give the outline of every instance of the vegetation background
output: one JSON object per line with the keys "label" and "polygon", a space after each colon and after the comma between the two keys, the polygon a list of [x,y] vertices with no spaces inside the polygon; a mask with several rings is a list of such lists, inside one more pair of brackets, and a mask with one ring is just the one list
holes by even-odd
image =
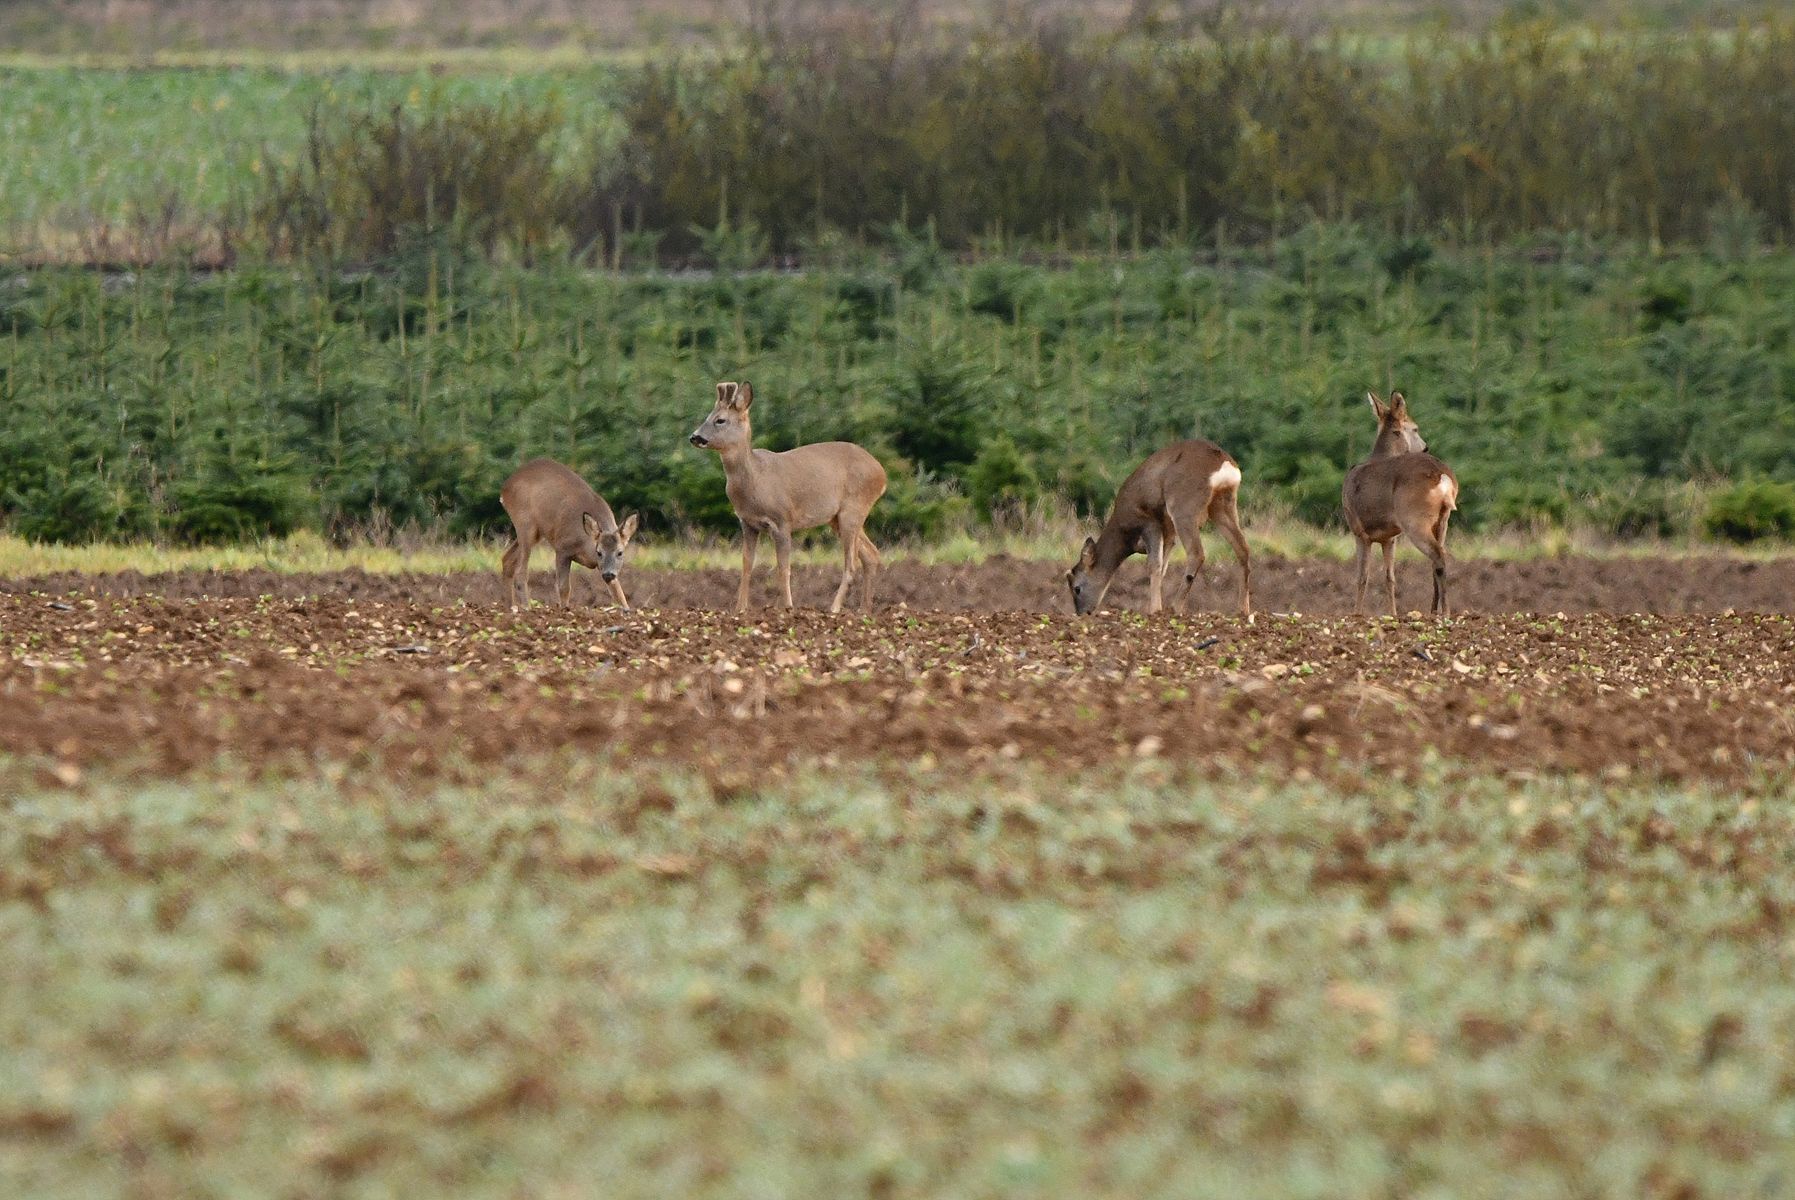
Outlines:
{"label": "vegetation background", "polygon": [[927,5],[631,6],[569,2],[531,6],[508,23],[477,5],[452,21],[433,5],[16,5],[7,11],[10,160],[0,166],[0,517],[30,540],[227,542],[314,529],[339,540],[405,528],[462,537],[498,526],[497,485],[523,457],[556,454],[660,528],[727,528],[715,465],[683,444],[715,377],[753,377],[767,445],[843,436],[872,445],[895,476],[880,533],[925,538],[1044,513],[1100,514],[1119,479],[1151,449],[1182,436],[1211,436],[1243,461],[1250,507],[1315,524],[1335,519],[1339,475],[1369,444],[1364,389],[1405,389],[1429,437],[1466,479],[1465,528],[1580,526],[1611,537],[1795,535],[1795,353],[1787,241],[1795,226],[1795,21],[1738,7],[1360,5],[1344,15],[1311,5],[1111,5],[1084,17],[1054,4],[963,13]]}

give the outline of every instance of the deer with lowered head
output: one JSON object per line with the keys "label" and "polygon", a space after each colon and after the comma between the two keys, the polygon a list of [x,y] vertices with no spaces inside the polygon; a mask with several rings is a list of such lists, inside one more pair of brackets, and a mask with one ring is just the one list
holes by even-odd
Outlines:
{"label": "deer with lowered head", "polygon": [[1083,615],[1099,608],[1122,562],[1137,552],[1148,555],[1148,613],[1158,613],[1163,607],[1164,580],[1173,546],[1181,539],[1186,551],[1186,571],[1181,606],[1188,609],[1194,584],[1206,561],[1199,531],[1205,520],[1213,520],[1230,543],[1241,568],[1240,613],[1251,616],[1251,570],[1248,546],[1239,524],[1237,502],[1241,473],[1235,460],[1213,442],[1198,439],[1178,443],[1152,454],[1126,479],[1118,491],[1111,514],[1097,538],[1086,538],[1079,559],[1066,575],[1076,613]]}
{"label": "deer with lowered head", "polygon": [[1395,540],[1404,534],[1432,560],[1434,586],[1432,611],[1444,618],[1449,615],[1446,586],[1447,560],[1445,545],[1449,517],[1456,507],[1459,490],[1455,475],[1444,462],[1429,453],[1401,393],[1393,391],[1387,404],[1368,391],[1367,396],[1380,424],[1370,457],[1347,473],[1343,487],[1343,506],[1347,522],[1357,542],[1355,611],[1362,610],[1368,581],[1371,544],[1376,543],[1382,547],[1391,614],[1397,616],[1397,588],[1394,561]]}
{"label": "deer with lowered head", "polygon": [[607,503],[573,470],[549,458],[529,460],[504,483],[499,500],[514,523],[514,537],[502,556],[502,570],[511,607],[517,609],[520,592],[524,608],[528,608],[528,562],[535,544],[546,542],[556,554],[556,592],[563,606],[572,605],[571,565],[575,562],[599,573],[619,607],[630,608],[619,578],[624,552],[638,526],[637,514],[630,514],[620,526]]}
{"label": "deer with lowered head", "polygon": [[749,608],[751,578],[760,536],[765,533],[773,539],[784,606],[794,607],[791,583],[792,534],[828,523],[841,539],[844,573],[829,610],[839,612],[855,578],[861,579],[861,607],[871,609],[874,575],[882,557],[862,528],[871,509],[887,488],[887,473],[875,457],[859,445],[841,441],[807,444],[780,453],[752,447],[750,410],[755,394],[748,382],[718,382],[714,409],[690,436],[691,445],[718,452],[726,475],[726,492],[743,530],[743,561],[736,608]]}

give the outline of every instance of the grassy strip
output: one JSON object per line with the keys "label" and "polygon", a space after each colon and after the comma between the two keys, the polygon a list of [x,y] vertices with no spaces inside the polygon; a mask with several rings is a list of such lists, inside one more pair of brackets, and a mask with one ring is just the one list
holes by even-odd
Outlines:
{"label": "grassy strip", "polygon": [[[0,576],[15,577],[60,573],[96,574],[263,570],[299,574],[359,570],[374,574],[445,574],[496,571],[504,540],[468,541],[420,537],[389,544],[357,542],[337,547],[312,532],[299,532],[283,538],[239,545],[186,547],[146,543],[44,544],[0,533]],[[1573,531],[1503,532],[1454,538],[1449,546],[1455,558],[1467,560],[1524,561],[1571,556],[1610,559],[1654,557],[1720,558],[1771,561],[1795,555],[1795,545],[1771,540],[1743,547],[1686,540],[1619,541]],[[885,548],[885,561],[951,565],[980,562],[999,555],[1029,561],[1071,561],[1083,536],[1096,532],[1066,521],[1063,528],[964,532],[933,542],[902,542]],[[673,540],[637,544],[630,554],[630,566],[651,569],[722,569],[740,566],[738,541],[709,535],[696,535]],[[1352,541],[1344,533],[1293,523],[1247,526],[1254,553],[1289,558],[1347,561],[1352,555]],[[798,548],[793,561],[810,565],[839,563],[839,549],[825,531]],[[1231,563],[1230,550],[1211,537],[1211,561]],[[551,561],[551,554],[539,547],[532,562],[540,569]]]}
{"label": "grassy strip", "polygon": [[[393,49],[353,46],[294,49],[246,47],[203,49],[159,49],[141,53],[0,51],[0,71],[61,71],[68,70],[132,72],[214,70],[250,70],[287,73],[362,71],[384,74],[443,69],[518,75],[578,70],[594,66],[640,64],[663,52],[652,48],[592,47],[571,42],[543,47],[503,46],[458,46]],[[701,49],[681,49],[683,54],[703,56]]]}
{"label": "grassy strip", "polygon": [[1259,779],[1193,781],[1147,763],[1127,775],[1047,780],[1025,769],[979,781],[848,773],[790,781],[723,801],[688,780],[591,760],[559,760],[536,773],[422,788],[333,769],[311,782],[33,785],[14,768],[0,828],[0,926],[16,988],[0,1011],[0,1175],[14,1195],[250,1193],[277,1177],[301,1193],[575,1194],[601,1178],[607,1196],[785,1194],[1364,1197],[1382,1195],[1748,1195],[1774,1192],[1795,1111],[1780,1051],[1795,1034],[1789,939],[1791,812],[1738,795],[1440,777],[1410,789],[1368,781],[1352,794]]}

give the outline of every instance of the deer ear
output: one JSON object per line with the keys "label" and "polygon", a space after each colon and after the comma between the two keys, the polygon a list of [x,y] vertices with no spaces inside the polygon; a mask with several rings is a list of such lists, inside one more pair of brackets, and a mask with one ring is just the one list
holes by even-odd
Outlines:
{"label": "deer ear", "polygon": [[629,543],[637,529],[640,515],[632,513],[625,518],[619,529],[619,539],[625,546]]}
{"label": "deer ear", "polygon": [[1406,415],[1406,400],[1402,393],[1398,392],[1392,392],[1390,398],[1390,403],[1389,408],[1391,412],[1400,415]]}
{"label": "deer ear", "polygon": [[1366,394],[1367,399],[1380,422],[1385,418],[1387,410],[1374,392],[1368,391]]}
{"label": "deer ear", "polygon": [[726,407],[730,405],[736,385],[731,382],[717,382],[716,387],[717,391],[716,406],[721,407]]}
{"label": "deer ear", "polygon": [[1088,570],[1095,562],[1097,545],[1093,538],[1087,537],[1083,544],[1078,562],[1080,566]]}
{"label": "deer ear", "polygon": [[600,527],[591,513],[582,512],[581,521],[583,529],[587,535],[596,541],[600,534]]}
{"label": "deer ear", "polygon": [[753,402],[754,396],[753,388],[751,383],[744,381],[738,387],[735,394],[735,407],[741,411],[747,411]]}

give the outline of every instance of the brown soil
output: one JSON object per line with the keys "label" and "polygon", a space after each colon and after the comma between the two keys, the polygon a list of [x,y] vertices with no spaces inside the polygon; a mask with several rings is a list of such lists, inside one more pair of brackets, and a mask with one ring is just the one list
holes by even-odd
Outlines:
{"label": "brown soil", "polygon": [[[1159,756],[1190,763],[1281,768],[1340,777],[1369,768],[1406,775],[1440,760],[1516,774],[1568,771],[1744,783],[1785,774],[1795,758],[1795,622],[1786,616],[1468,615],[1443,628],[1430,620],[1198,614],[1188,618],[892,610],[833,618],[817,611],[734,613],[673,608],[668,596],[699,602],[727,583],[724,574],[634,577],[633,592],[670,604],[657,611],[537,609],[523,615],[460,600],[493,587],[491,580],[178,576],[167,580],[40,581],[0,597],[0,751],[40,756],[52,778],[94,763],[177,773],[222,761],[281,766],[319,759],[427,774],[576,747],[694,768],[726,794],[816,762],[967,763],[1018,758],[1071,767]],[[1017,595],[1051,597],[1041,567],[990,563],[976,568],[893,571],[900,597]],[[1637,564],[1564,563],[1476,569],[1531,577],[1536,589],[1554,567],[1611,588],[1636,570],[1640,596],[1666,601],[1720,593],[1716,576],[1651,574]],[[1267,569],[1266,605],[1298,574],[1297,563]],[[280,587],[276,596],[196,598],[253,590],[258,582]],[[1738,570],[1735,581],[1754,586],[1774,569]]]}
{"label": "brown soil", "polygon": [[[1527,561],[1465,561],[1452,564],[1451,593],[1455,609],[1463,612],[1612,613],[1784,612],[1795,606],[1795,559],[1761,562],[1716,557],[1611,559],[1568,557]],[[495,556],[493,573],[376,575],[353,571],[323,575],[204,571],[96,576],[70,573],[0,580],[0,592],[174,597],[334,596],[399,602],[498,605],[505,601]],[[996,557],[966,565],[891,564],[879,575],[880,604],[943,612],[1070,612],[1061,564]],[[1351,566],[1341,562],[1264,557],[1255,560],[1255,601],[1261,611],[1329,615],[1351,611]],[[624,576],[631,600],[639,607],[716,609],[734,605],[736,570],[630,570]],[[1226,553],[1212,558],[1195,598],[1199,609],[1231,611],[1237,602],[1239,574]],[[836,567],[804,567],[793,572],[799,604],[826,605],[840,577]],[[1406,551],[1399,559],[1400,599],[1406,609],[1426,606],[1432,591],[1425,564]],[[1106,602],[1110,608],[1141,609],[1146,595],[1144,559],[1125,565]],[[592,575],[575,570],[576,599],[583,604],[599,599]],[[532,597],[553,599],[552,575],[539,570],[532,575]],[[764,564],[757,578],[760,599],[772,597],[771,569]],[[1181,588],[1182,560],[1176,560],[1167,588]],[[1382,596],[1376,568],[1368,605]]]}

